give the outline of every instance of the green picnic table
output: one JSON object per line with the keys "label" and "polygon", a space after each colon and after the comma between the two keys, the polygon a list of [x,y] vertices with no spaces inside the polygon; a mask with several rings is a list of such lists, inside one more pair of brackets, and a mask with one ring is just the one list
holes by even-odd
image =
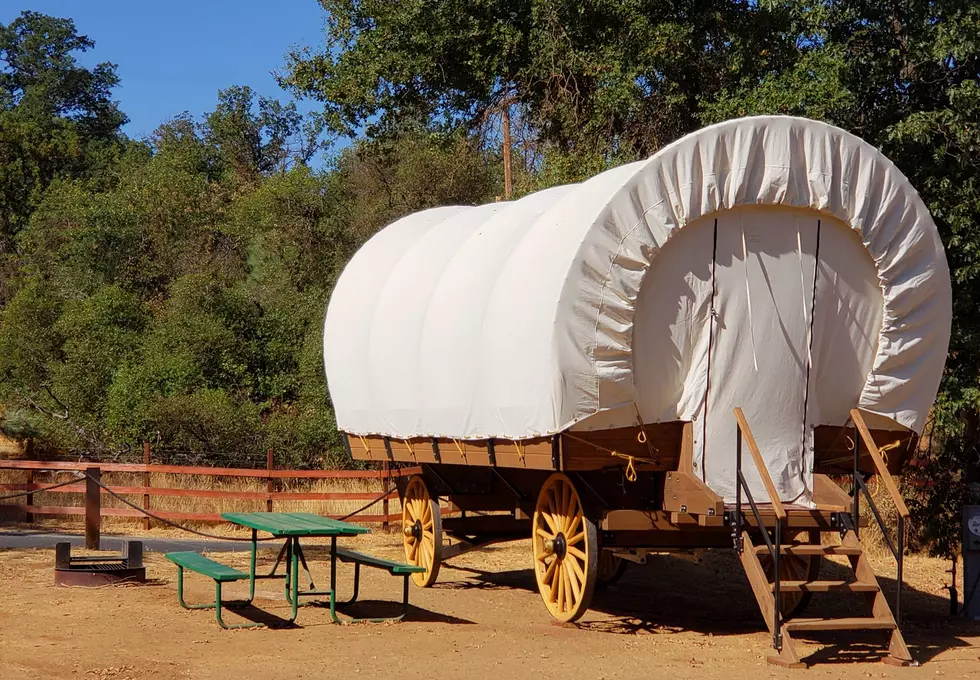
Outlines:
{"label": "green picnic table", "polygon": [[[224,628],[241,628],[263,626],[259,623],[228,625],[222,620],[221,585],[226,582],[249,579],[249,599],[233,603],[239,606],[250,604],[255,595],[255,580],[285,578],[285,597],[291,608],[290,624],[296,620],[301,598],[327,596],[331,616],[334,622],[343,622],[337,615],[336,606],[351,604],[358,598],[360,566],[381,568],[393,575],[403,576],[403,608],[400,616],[368,619],[351,619],[346,622],[401,620],[408,609],[408,576],[425,568],[400,563],[336,547],[339,536],[354,536],[370,532],[366,527],[310,513],[253,512],[249,513],[222,513],[222,519],[251,529],[250,567],[247,574],[192,552],[170,553],[165,556],[178,566],[178,601],[187,609],[215,608],[217,622]],[[325,590],[317,590],[304,555],[300,538],[330,537],[330,587]],[[215,604],[187,605],[183,597],[183,572],[185,568],[210,577],[215,581],[216,591]],[[256,564],[259,531],[286,540],[269,574],[256,574]],[[338,602],[336,598],[336,565],[338,560],[353,563],[355,567],[353,594],[350,600]],[[299,568],[301,564],[307,576],[308,588],[299,588]],[[285,574],[277,574],[279,565],[285,562]]]}

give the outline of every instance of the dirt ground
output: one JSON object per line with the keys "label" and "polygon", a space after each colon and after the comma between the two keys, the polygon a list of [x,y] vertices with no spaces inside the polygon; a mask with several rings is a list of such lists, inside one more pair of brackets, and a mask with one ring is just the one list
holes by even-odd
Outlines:
{"label": "dirt ground", "polygon": [[[914,556],[907,559],[906,638],[921,668],[894,668],[880,663],[884,634],[827,633],[804,644],[811,670],[790,672],[765,663],[770,641],[740,566],[729,551],[706,553],[701,564],[670,556],[652,556],[647,565],[632,565],[621,582],[595,595],[592,611],[575,626],[553,625],[536,591],[528,563],[529,545],[520,541],[465,555],[444,566],[435,588],[410,590],[413,608],[405,623],[333,626],[325,608],[302,608],[297,626],[235,631],[219,630],[210,611],[183,611],[176,602],[176,568],[157,554],[147,555],[148,585],[84,589],[53,586],[53,550],[9,550],[0,552],[0,679],[74,678],[100,680],[206,678],[210,680],[349,677],[444,678],[599,678],[742,679],[794,677],[823,678],[893,678],[980,677],[980,625],[948,619],[946,562]],[[351,613],[382,616],[400,596],[401,579],[368,569],[362,583],[362,596],[368,600]],[[275,624],[288,614],[280,581],[259,581],[256,608],[243,612],[251,618]],[[400,555],[398,535],[372,535],[351,540],[350,546],[392,558]],[[848,604],[860,606],[859,596],[816,596],[807,615],[843,614]],[[187,599],[201,602],[213,597],[212,581],[190,576]],[[329,571],[321,551],[310,549],[311,569],[322,587]],[[215,558],[245,568],[247,556],[219,553]],[[349,593],[351,568],[340,567],[341,597]],[[225,589],[232,598],[248,587],[238,582]],[[260,564],[271,565],[275,550],[260,553]],[[882,560],[878,574],[893,574],[893,566]],[[226,622],[243,621],[236,613],[228,612]]]}

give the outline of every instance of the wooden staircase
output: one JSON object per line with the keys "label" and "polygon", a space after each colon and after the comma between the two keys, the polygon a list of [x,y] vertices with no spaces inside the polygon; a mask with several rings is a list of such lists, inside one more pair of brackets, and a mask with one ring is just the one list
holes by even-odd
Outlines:
{"label": "wooden staircase", "polygon": [[778,654],[767,658],[770,663],[792,668],[805,668],[797,649],[794,633],[819,631],[875,630],[890,631],[888,654],[882,661],[895,665],[905,666],[914,664],[899,628],[860,542],[852,530],[846,530],[840,546],[828,546],[804,544],[780,545],[780,555],[799,555],[819,559],[834,555],[843,555],[848,558],[855,576],[854,580],[825,580],[779,581],[779,593],[808,592],[862,593],[871,603],[871,617],[815,618],[780,618],[778,631],[774,630],[775,584],[767,575],[759,558],[770,554],[767,545],[754,545],[748,531],[743,532],[740,559],[768,628],[773,637]]}
{"label": "wooden staircase", "polygon": [[[859,411],[852,410],[851,415],[855,428],[853,495],[849,512],[831,512],[832,523],[841,536],[841,545],[820,545],[820,531],[809,532],[810,543],[781,543],[781,532],[794,527],[794,520],[782,503],[743,413],[736,407],[735,414],[738,425],[736,507],[729,515],[735,547],[778,653],[767,658],[770,663],[791,668],[804,668],[793,634],[818,631],[878,630],[890,632],[888,652],[882,661],[897,666],[919,665],[912,658],[893,612],[882,591],[858,536],[860,517],[860,499],[863,494],[898,565],[896,612],[901,600],[904,523],[909,513]],[[861,595],[870,606],[871,615],[867,617],[815,618],[792,618],[795,612],[805,606],[805,600],[792,597],[797,593],[803,598],[816,591]],[[859,471],[861,442],[863,442],[898,511],[897,547],[893,543]],[[817,580],[818,569],[793,569],[792,561],[818,560],[837,555],[847,557],[855,578],[846,580]],[[771,518],[764,518],[744,478],[741,467],[743,438],[746,442],[771,504]],[[788,575],[803,576],[801,580],[783,579],[784,566]],[[761,560],[767,560],[771,568],[767,570]],[[750,510],[755,522],[750,521],[746,508]],[[742,504],[743,494],[748,503]]]}

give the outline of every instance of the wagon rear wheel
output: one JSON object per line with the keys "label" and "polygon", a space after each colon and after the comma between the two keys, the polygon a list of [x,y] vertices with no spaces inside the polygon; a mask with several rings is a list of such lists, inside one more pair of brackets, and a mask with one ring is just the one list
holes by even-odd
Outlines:
{"label": "wagon rear wheel", "polygon": [[610,550],[602,550],[598,560],[597,583],[597,587],[601,589],[615,583],[622,577],[626,571],[629,561],[617,556]]}
{"label": "wagon rear wheel", "polygon": [[540,593],[548,610],[555,619],[562,622],[571,622],[581,617],[589,607],[597,579],[599,554],[596,525],[585,513],[580,496],[569,478],[561,473],[554,473],[546,481],[539,494],[532,525],[533,568]]}
{"label": "wagon rear wheel", "polygon": [[[816,580],[819,574],[820,560],[819,556],[804,556],[784,554],[780,556],[780,581],[807,581]],[[811,600],[812,593],[806,592],[785,592],[780,595],[780,610],[783,618],[791,618],[802,613]],[[794,536],[787,537],[787,543],[810,544],[820,544],[820,532],[801,532]],[[768,580],[772,583],[774,573],[772,560],[769,554],[760,555],[760,561]]]}
{"label": "wagon rear wheel", "polygon": [[426,571],[412,574],[412,579],[418,587],[428,587],[434,584],[438,576],[441,560],[442,535],[440,511],[437,498],[433,498],[422,476],[415,475],[411,477],[402,500],[402,520],[404,549],[407,561],[411,564],[424,567]]}

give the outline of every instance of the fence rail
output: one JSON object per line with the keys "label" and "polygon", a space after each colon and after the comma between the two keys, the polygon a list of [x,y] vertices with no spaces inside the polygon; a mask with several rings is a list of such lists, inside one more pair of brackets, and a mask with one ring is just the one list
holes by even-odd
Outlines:
{"label": "fence rail", "polygon": [[[382,512],[369,514],[356,513],[352,519],[366,523],[381,523],[385,528],[390,522],[400,520],[400,513],[389,513],[389,500],[398,498],[394,488],[386,496],[379,495],[391,487],[394,479],[420,472],[419,467],[392,469],[386,462],[379,470],[295,470],[274,468],[274,452],[268,451],[266,468],[238,468],[153,464],[149,462],[151,454],[148,444],[144,449],[145,463],[109,463],[29,460],[0,460],[0,470],[22,470],[28,473],[27,483],[0,483],[0,496],[7,492],[30,492],[86,495],[87,491],[85,480],[52,489],[34,481],[34,473],[39,471],[60,472],[84,472],[96,468],[102,473],[143,473],[142,485],[105,485],[113,492],[122,496],[132,496],[131,501],[161,518],[173,521],[223,522],[220,513],[187,512],[152,508],[151,497],[172,497],[254,501],[258,509],[272,511],[276,502],[305,501],[362,501],[379,500]],[[152,473],[194,477],[267,479],[266,491],[254,491],[151,486],[150,479]],[[335,480],[340,479],[379,480],[378,491],[343,492],[279,491],[277,487],[281,480]],[[33,495],[27,495],[22,503],[0,502],[0,509],[13,508],[32,519],[34,515],[51,516],[86,516],[86,505],[35,505]],[[105,507],[98,503],[99,516],[143,518],[145,528],[149,528],[150,519],[139,510],[128,507]],[[110,493],[102,488],[101,495]]]}

